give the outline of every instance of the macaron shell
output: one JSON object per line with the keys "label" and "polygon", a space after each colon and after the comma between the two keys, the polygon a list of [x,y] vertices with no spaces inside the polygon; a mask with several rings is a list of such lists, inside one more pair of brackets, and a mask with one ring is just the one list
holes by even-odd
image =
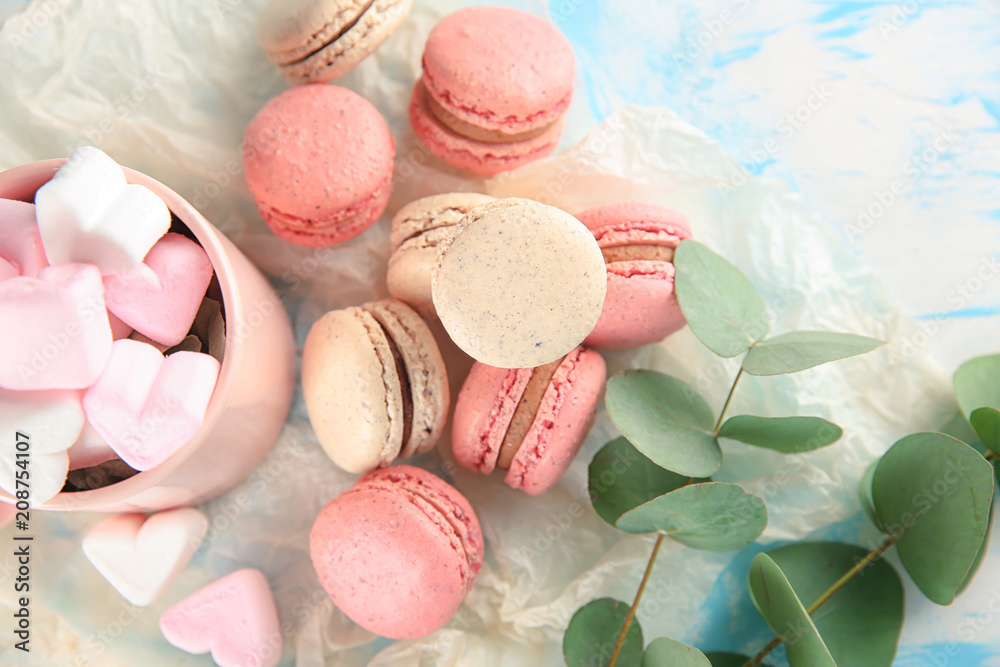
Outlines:
{"label": "macaron shell", "polygon": [[605,362],[599,353],[580,347],[570,353],[556,371],[544,395],[534,422],[517,452],[504,480],[512,487],[521,489],[530,495],[539,495],[553,486],[566,471],[586,437],[602,395],[606,378]]}
{"label": "macaron shell", "polygon": [[487,474],[494,470],[501,445],[514,413],[532,374],[532,369],[503,369],[476,362],[470,371],[456,401],[452,427],[452,448],[457,463],[465,468]]}
{"label": "macaron shell", "polygon": [[349,89],[325,84],[312,84],[292,87],[270,100],[252,120],[245,131],[243,153],[246,181],[265,220],[277,231],[286,230],[290,236],[345,239],[362,231],[382,213],[391,186],[394,152],[394,141],[383,118],[371,103]]}
{"label": "macaron shell", "polygon": [[409,108],[409,119],[416,135],[434,155],[451,165],[475,173],[488,176],[511,170],[554,153],[565,126],[565,118],[560,115],[544,133],[526,140],[501,143],[479,141],[460,135],[444,125],[431,113],[425,98],[426,91],[421,80],[414,89]]}
{"label": "macaron shell", "polygon": [[460,606],[467,590],[467,579],[462,573],[469,565],[460,540],[448,522],[429,504],[401,488],[383,485],[370,488],[360,481],[356,488],[338,497],[321,511],[310,534],[310,552],[320,583],[340,610],[367,630],[391,639],[410,639],[426,636],[443,626]]}
{"label": "macaron shell", "polygon": [[[679,241],[691,236],[690,224],[685,217],[675,211],[662,206],[643,202],[621,202],[601,206],[586,210],[577,216],[582,223],[594,232],[602,246],[608,244],[643,241],[650,238],[629,233],[633,230],[658,231],[674,237]],[[619,233],[626,232],[625,238],[616,235],[616,226]]]}
{"label": "macaron shell", "polygon": [[553,25],[538,17],[519,10],[502,7],[470,7],[451,14],[438,23],[429,35],[422,61],[427,87],[438,103],[459,119],[480,127],[516,134],[551,123],[565,112],[571,101],[575,68],[575,59],[571,44]]}
{"label": "macaron shell", "polygon": [[362,473],[392,462],[400,452],[402,445],[402,398],[398,376],[384,332],[371,314],[358,307],[329,312],[314,324],[307,337],[302,356],[302,388],[310,421],[323,448],[335,463],[348,472]]}
{"label": "macaron shell", "polygon": [[[302,16],[313,14],[315,22],[310,24],[308,20],[301,20],[298,27],[299,37],[298,45],[282,50],[280,44],[293,44],[294,29],[290,26],[275,31],[273,35],[266,31],[258,35],[261,44],[277,64],[283,77],[293,84],[328,82],[344,75],[380,46],[399,26],[409,13],[413,0],[376,0],[372,2],[350,2],[348,8],[341,10],[345,2],[328,2],[295,3],[313,6],[302,10]],[[329,23],[321,23],[324,16],[330,16]],[[311,33],[308,25],[320,26]],[[285,0],[277,0],[274,5],[282,4]]]}
{"label": "macaron shell", "polygon": [[460,192],[433,195],[415,200],[402,207],[394,216],[392,220],[390,237],[391,247],[394,252],[406,241],[430,230],[455,225],[461,222],[467,212],[476,206],[496,200],[493,196],[472,192]]}
{"label": "macaron shell", "polygon": [[404,360],[413,402],[413,423],[410,434],[409,442],[403,443],[399,456],[403,458],[426,452],[436,444],[445,426],[450,398],[450,393],[445,365],[432,333],[420,316],[402,302],[394,299],[385,299],[363,306],[388,332]]}

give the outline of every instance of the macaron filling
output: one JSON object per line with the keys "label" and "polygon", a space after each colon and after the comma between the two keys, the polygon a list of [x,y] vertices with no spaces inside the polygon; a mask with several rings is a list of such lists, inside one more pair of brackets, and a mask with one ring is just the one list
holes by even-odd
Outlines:
{"label": "macaron filling", "polygon": [[[434,117],[453,132],[471,139],[488,143],[503,143],[528,140],[539,136],[556,124],[558,116],[546,123],[542,123],[532,128],[516,132],[486,128],[473,124],[459,118],[440,103],[430,90],[425,87],[424,95],[427,106]],[[424,86],[422,82],[417,85]]]}
{"label": "macaron filling", "polygon": [[637,245],[616,246],[602,249],[602,253],[607,264],[618,262],[645,261],[654,261],[673,262],[675,247],[644,244],[635,244]]}
{"label": "macaron filling", "polygon": [[352,18],[343,19],[340,12],[313,34],[306,39],[306,50],[300,47],[284,53],[274,53],[273,57],[277,65],[293,65],[303,62],[331,45],[339,39],[350,30],[355,27],[362,17],[371,7],[375,0],[368,0]]}
{"label": "macaron filling", "polygon": [[496,462],[496,467],[505,470],[509,469],[537,415],[544,395],[556,370],[566,357],[557,360],[533,369],[505,433]]}
{"label": "macaron filling", "polygon": [[392,335],[383,323],[376,318],[389,347],[401,390],[403,430],[401,443],[404,449],[410,442],[413,426],[414,406],[412,388],[404,358]]}

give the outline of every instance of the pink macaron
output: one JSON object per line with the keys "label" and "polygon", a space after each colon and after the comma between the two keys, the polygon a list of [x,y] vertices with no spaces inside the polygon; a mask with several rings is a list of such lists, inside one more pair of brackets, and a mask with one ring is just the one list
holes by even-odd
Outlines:
{"label": "pink macaron", "polygon": [[692,235],[686,218],[671,210],[657,205],[637,202],[627,202],[602,206],[585,211],[577,217],[594,233],[605,258],[608,278],[607,292],[601,315],[594,329],[583,344],[602,349],[634,348],[659,341],[684,326],[685,321],[674,292],[673,254],[680,242]]}
{"label": "pink macaron", "polygon": [[362,233],[382,214],[390,197],[394,154],[394,140],[382,116],[370,102],[347,88],[323,84],[308,84],[286,90],[268,102],[247,126],[243,146],[243,158],[246,180],[263,219],[279,237],[296,244],[319,247],[346,241]]}
{"label": "pink macaron", "polygon": [[488,176],[508,170],[553,153],[565,125],[564,115],[572,99],[575,62],[573,50],[568,40],[549,22],[520,10],[501,7],[468,7],[446,17],[434,28],[428,38],[422,60],[423,76],[414,88],[409,115],[416,134],[433,153],[453,166]]}
{"label": "pink macaron", "polygon": [[400,640],[424,637],[443,627],[457,610],[475,581],[484,559],[484,544],[480,524],[469,502],[457,490],[433,474],[408,465],[399,465],[368,472],[353,487],[330,502],[318,515],[310,535],[311,558],[320,582],[337,607],[360,626],[382,636]]}
{"label": "pink macaron", "polygon": [[603,391],[606,377],[606,365],[599,353],[580,346],[563,358],[535,369],[501,369],[476,362],[458,396],[454,414],[452,441],[456,461],[464,467],[488,474],[496,468],[506,469],[505,483],[530,495],[539,495],[553,486],[567,469],[587,435]]}

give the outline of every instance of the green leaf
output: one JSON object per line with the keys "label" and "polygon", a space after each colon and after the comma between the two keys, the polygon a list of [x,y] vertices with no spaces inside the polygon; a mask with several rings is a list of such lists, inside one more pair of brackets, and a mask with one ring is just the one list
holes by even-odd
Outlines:
{"label": "green leaf", "polygon": [[684,240],[678,247],[674,255],[675,277],[675,289],[680,307],[692,331],[700,341],[719,356],[732,357],[742,354],[756,342],[765,339],[769,328],[768,318],[763,302],[751,283],[741,271],[722,257],[696,241]]}
{"label": "green leaf", "polygon": [[752,562],[749,575],[749,584],[752,600],[769,626],[785,643],[787,657],[791,667],[837,667],[811,619],[789,582],[777,564],[767,554],[761,553],[756,556]]}
{"label": "green leaf", "polygon": [[607,383],[606,404],[610,418],[625,437],[641,452],[658,465],[679,474],[694,477],[708,477],[715,473],[721,465],[721,449],[713,432],[714,422],[712,411],[705,400],[695,389],[675,378],[655,371],[629,371],[624,374],[611,377]]}
{"label": "green leaf", "polygon": [[[566,630],[563,641],[563,652],[567,667],[608,667],[630,607],[626,603],[609,598],[601,598],[592,601],[577,610],[571,620]],[[640,664],[643,652],[643,641],[642,632],[637,620],[633,618],[628,629],[617,664],[623,666]]]}
{"label": "green leaf", "polygon": [[948,435],[949,435],[969,445],[973,445],[979,441],[979,436],[972,427],[965,415],[960,409],[956,409],[951,418],[942,427],[933,430]]}
{"label": "green leaf", "polygon": [[1000,354],[975,358],[964,363],[955,372],[953,378],[953,385],[958,403],[964,415],[968,418],[975,409],[985,407],[1000,409]]}
{"label": "green leaf", "polygon": [[746,493],[739,485],[719,482],[707,482],[687,486],[659,497],[623,514],[618,520],[617,527],[635,533],[662,531],[674,539],[693,548],[718,551],[740,549],[752,543],[762,533],[767,523],[767,512],[763,501],[756,496]]}
{"label": "green leaf", "polygon": [[884,532],[882,525],[878,518],[872,497],[872,483],[875,471],[880,460],[874,460],[867,468],[863,474],[859,483],[859,498],[863,509],[868,517],[872,522],[877,527]]}
{"label": "green leaf", "polygon": [[[839,665],[855,667],[890,667],[893,662],[904,618],[904,593],[900,577],[885,560],[877,560],[841,588],[830,601],[817,610],[812,616],[812,620],[835,662]],[[867,554],[866,550],[856,546],[832,542],[792,543],[767,553],[782,571],[799,599],[810,604],[816,600]]]}
{"label": "green leaf", "polygon": [[878,518],[889,534],[900,534],[897,547],[901,561],[920,590],[934,603],[946,605],[953,601],[973,562],[985,536],[993,491],[993,468],[979,453],[964,443],[940,433],[918,433],[901,438],[883,457],[874,472],[872,495]]}
{"label": "green leaf", "polygon": [[641,667],[712,667],[711,663],[702,652],[695,648],[668,638],[659,638],[650,643],[643,656]]}
{"label": "green leaf", "polygon": [[657,465],[641,453],[626,438],[619,438],[606,444],[595,456],[589,467],[589,493],[594,509],[602,519],[613,526],[622,514],[659,496],[684,486],[688,478],[669,471]]}
{"label": "green leaf", "polygon": [[774,450],[785,453],[796,453],[808,451],[827,446],[838,440],[843,432],[839,426],[819,417],[802,417],[768,418],[745,415],[729,418],[720,428],[718,436],[736,440],[755,446]]}
{"label": "green leaf", "polygon": [[969,417],[969,421],[979,437],[984,447],[995,453],[1000,454],[1000,411],[991,407],[981,407],[972,411]]}
{"label": "green leaf", "polygon": [[792,373],[804,370],[826,363],[866,353],[885,344],[884,341],[852,334],[817,331],[796,331],[771,338],[754,346],[743,360],[743,369],[752,375],[765,376]]}
{"label": "green leaf", "polygon": [[982,542],[964,580],[959,586],[957,595],[961,595],[975,577],[982,563],[983,558],[989,547],[990,537],[994,512],[992,503],[991,503],[987,525],[987,529]]}
{"label": "green leaf", "polygon": [[[705,654],[711,663],[712,667],[742,667],[749,659],[749,657],[739,654],[720,652],[710,652]],[[767,663],[758,663],[758,667],[768,667]]]}

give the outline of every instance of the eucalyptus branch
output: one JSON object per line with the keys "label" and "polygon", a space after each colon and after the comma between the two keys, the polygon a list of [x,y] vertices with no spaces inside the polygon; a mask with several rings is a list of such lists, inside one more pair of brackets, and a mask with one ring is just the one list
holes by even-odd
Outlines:
{"label": "eucalyptus branch", "polygon": [[608,666],[609,667],[614,667],[621,651],[630,626],[653,568],[659,550],[666,535],[663,531],[659,532],[641,582],[633,603],[626,617]]}
{"label": "eucalyptus branch", "polygon": [[734,380],[731,388],[721,411],[717,422],[713,431],[717,433],[721,426],[737,385],[743,373],[742,364]]}
{"label": "eucalyptus branch", "polygon": [[[883,543],[864,557],[834,583],[810,605],[806,611],[811,616],[828,601],[834,595],[866,568],[881,557],[885,552],[895,544],[902,535],[902,531],[889,535]],[[755,667],[771,652],[779,646],[784,640],[780,637],[775,637],[771,642],[741,667]]]}

